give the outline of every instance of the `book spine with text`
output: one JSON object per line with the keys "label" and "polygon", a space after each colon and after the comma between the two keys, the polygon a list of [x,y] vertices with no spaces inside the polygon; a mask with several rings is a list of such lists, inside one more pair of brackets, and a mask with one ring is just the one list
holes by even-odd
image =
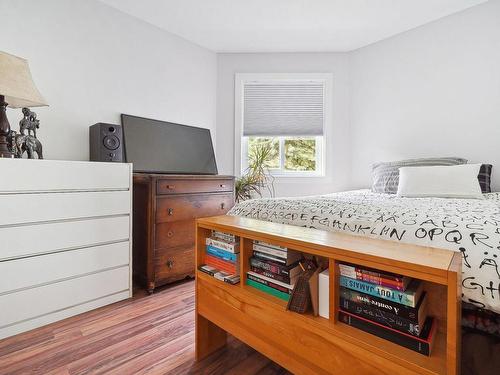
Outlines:
{"label": "book spine with text", "polygon": [[251,266],[250,267],[251,271],[252,271],[259,274],[285,283],[290,284],[290,277],[288,276],[283,275],[267,271],[259,267]]}
{"label": "book spine with text", "polygon": [[232,253],[212,246],[211,245],[207,245],[206,250],[207,253],[214,256],[218,257],[224,260],[229,261],[234,263],[238,261],[239,257],[239,254]]}
{"label": "book spine with text", "polygon": [[212,237],[214,237],[224,241],[231,242],[238,242],[238,237],[234,235],[218,231],[214,230],[212,232]]}
{"label": "book spine with text", "polygon": [[409,277],[382,273],[374,271],[368,270],[354,266],[345,264],[339,264],[340,274],[347,277],[395,289],[402,291],[406,288],[411,280]]}
{"label": "book spine with text", "polygon": [[360,316],[383,325],[418,337],[420,333],[420,327],[418,323],[402,318],[378,308],[361,304],[355,303],[347,299],[340,297],[340,308],[355,315]]}
{"label": "book spine with text", "polygon": [[247,278],[246,283],[248,285],[264,292],[268,294],[272,295],[281,299],[287,301],[290,299],[290,294],[282,292],[266,285],[260,283]]}
{"label": "book spine with text", "polygon": [[284,293],[292,294],[292,289],[264,279],[255,275],[248,273],[247,274],[247,279],[251,280],[258,283],[262,284],[280,291]]}
{"label": "book spine with text", "polygon": [[340,275],[340,285],[354,290],[391,301],[399,303],[407,306],[414,307],[417,303],[416,299],[417,295],[412,291],[408,290],[404,292],[381,286],[362,281],[355,279],[350,278]]}
{"label": "book spine with text", "polygon": [[290,266],[286,266],[282,264],[266,259],[265,260],[251,256],[250,261],[250,265],[254,267],[260,268],[266,271],[271,272],[278,275],[290,276],[290,271],[297,266],[297,262]]}
{"label": "book spine with text", "polygon": [[348,312],[340,310],[339,313],[339,321],[340,321],[366,332],[387,340],[422,354],[429,356],[432,348],[432,344],[436,333],[437,326],[434,319],[428,318],[425,322],[422,332],[421,337],[416,337],[381,325],[370,321],[361,317],[356,316]]}
{"label": "book spine with text", "polygon": [[415,308],[405,306],[395,302],[388,301],[378,297],[372,296],[346,288],[341,286],[339,289],[341,298],[360,304],[376,308],[387,313],[389,313],[412,322],[422,324],[425,318],[425,315],[427,300],[424,292],[421,297]]}
{"label": "book spine with text", "polygon": [[264,253],[277,257],[286,259],[287,257],[287,251],[276,249],[271,248],[257,244],[253,244],[253,250],[259,252]]}
{"label": "book spine with text", "polygon": [[284,251],[286,252],[287,251],[287,247],[285,247],[277,245],[267,243],[262,241],[257,240],[253,240],[254,244],[256,244],[271,248]]}
{"label": "book spine with text", "polygon": [[233,253],[239,253],[239,243],[233,242],[234,243],[229,243],[221,240],[210,238],[206,238],[206,245],[208,245],[214,247]]}
{"label": "book spine with text", "polygon": [[212,256],[208,254],[205,254],[205,263],[208,265],[231,274],[235,274],[239,273],[239,266],[235,264],[230,262],[224,261],[222,259]]}
{"label": "book spine with text", "polygon": [[269,254],[260,252],[254,250],[253,253],[254,256],[260,259],[266,260],[270,260],[281,264],[284,265],[286,265],[287,261],[285,259],[273,256]]}

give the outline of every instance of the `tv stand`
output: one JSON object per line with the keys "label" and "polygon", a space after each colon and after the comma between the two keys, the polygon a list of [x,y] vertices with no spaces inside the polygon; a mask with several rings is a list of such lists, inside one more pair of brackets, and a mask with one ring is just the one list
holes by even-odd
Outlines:
{"label": "tv stand", "polygon": [[195,219],[203,217],[225,214],[234,204],[234,177],[218,175],[174,175],[151,173],[134,173],[133,178],[133,263],[134,279],[145,287],[151,294],[156,287],[189,277],[195,277]]}

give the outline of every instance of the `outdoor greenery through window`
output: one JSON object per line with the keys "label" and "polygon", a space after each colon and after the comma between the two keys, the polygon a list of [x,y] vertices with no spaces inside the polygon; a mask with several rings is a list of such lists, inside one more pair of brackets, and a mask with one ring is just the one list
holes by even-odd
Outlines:
{"label": "outdoor greenery through window", "polygon": [[248,151],[247,155],[252,155],[260,147],[264,145],[270,145],[271,152],[266,164],[266,167],[275,174],[291,172],[291,174],[300,172],[309,173],[319,172],[319,160],[318,160],[321,137],[247,137],[247,147]]}

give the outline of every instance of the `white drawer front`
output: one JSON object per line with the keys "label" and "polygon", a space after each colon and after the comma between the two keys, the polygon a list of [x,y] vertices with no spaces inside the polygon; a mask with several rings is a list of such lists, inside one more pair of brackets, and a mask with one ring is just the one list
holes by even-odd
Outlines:
{"label": "white drawer front", "polygon": [[3,176],[0,180],[0,192],[23,192],[75,190],[130,189],[131,164],[117,163],[84,162],[70,161],[44,160],[9,159],[0,159],[0,168]]}
{"label": "white drawer front", "polygon": [[0,207],[1,211],[0,220],[0,225],[7,225],[45,221],[74,219],[78,218],[111,215],[130,214],[130,191],[116,191],[114,192],[91,192],[69,193],[51,193],[10,195],[8,194],[0,195]]}
{"label": "white drawer front", "polygon": [[9,326],[5,328],[0,328],[0,339],[15,335],[35,328],[61,320],[85,312],[132,297],[130,291],[124,291],[85,303],[74,306],[32,319],[23,321],[23,322]]}
{"label": "white drawer front", "polygon": [[118,243],[51,254],[21,259],[10,261],[0,262],[0,294],[17,290],[23,288],[34,287],[41,284],[45,284],[59,280],[66,279],[107,269],[114,267],[129,265],[130,252],[129,241]]}
{"label": "white drawer front", "polygon": [[52,313],[62,309],[88,302],[105,296],[129,289],[129,266],[124,267],[99,273],[21,291],[0,296],[0,329],[6,326],[29,319]]}
{"label": "white drawer front", "polygon": [[27,256],[81,247],[85,247],[119,241],[128,240],[130,237],[129,231],[130,223],[130,217],[128,216],[108,217],[70,221],[56,222],[0,228],[0,261],[7,259]]}

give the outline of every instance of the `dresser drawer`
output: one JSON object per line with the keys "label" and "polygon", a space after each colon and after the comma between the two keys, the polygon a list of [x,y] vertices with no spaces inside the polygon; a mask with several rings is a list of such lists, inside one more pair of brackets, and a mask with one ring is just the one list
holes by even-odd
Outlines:
{"label": "dresser drawer", "polygon": [[7,326],[25,320],[56,312],[110,295],[128,290],[130,281],[129,266],[123,267],[75,278],[59,282],[19,291],[18,292],[0,295],[0,309],[1,313],[0,326],[0,331]]}
{"label": "dresser drawer", "polygon": [[130,236],[129,232],[130,228],[129,215],[125,216],[107,217],[100,218],[57,222],[49,222],[41,224],[13,226],[14,227],[0,227],[0,262],[7,259],[24,257],[79,248],[86,248],[113,242],[128,241]]}
{"label": "dresser drawer", "polygon": [[30,257],[9,261],[0,262],[0,295],[4,293],[45,284],[57,282],[113,268],[129,265],[129,258],[130,246],[128,241],[118,243],[110,244],[93,247],[61,252],[40,256]]}
{"label": "dresser drawer", "polygon": [[170,247],[187,246],[193,244],[195,240],[195,220],[193,219],[187,220],[161,223],[156,225],[155,236],[155,249],[161,249]]}
{"label": "dresser drawer", "polygon": [[130,191],[101,191],[97,192],[77,192],[55,193],[11,194],[0,194],[0,206],[1,210],[0,221],[0,226],[14,225],[39,222],[58,221],[73,219],[86,218],[90,218],[102,216],[129,215],[131,208],[131,195]]}
{"label": "dresser drawer", "polygon": [[234,188],[234,181],[232,178],[226,179],[184,179],[180,178],[176,179],[159,180],[157,183],[157,194],[161,195],[166,194],[183,194],[187,193],[232,192]]}
{"label": "dresser drawer", "polygon": [[163,197],[157,199],[156,218],[156,223],[179,221],[193,219],[201,217],[213,216],[225,214],[234,204],[234,197],[231,192],[230,194],[213,194],[191,195],[187,195]]}
{"label": "dresser drawer", "polygon": [[189,245],[180,247],[158,250],[155,251],[155,282],[157,286],[173,281],[183,279],[187,276],[194,276],[195,268],[195,256],[194,245]]}

